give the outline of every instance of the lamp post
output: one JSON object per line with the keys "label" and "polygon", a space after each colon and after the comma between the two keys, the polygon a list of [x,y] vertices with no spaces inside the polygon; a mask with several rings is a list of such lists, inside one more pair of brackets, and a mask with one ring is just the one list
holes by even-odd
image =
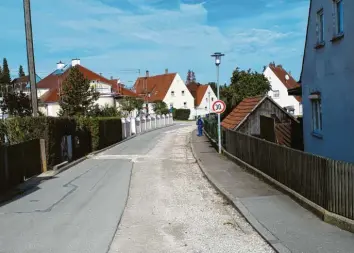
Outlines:
{"label": "lamp post", "polygon": [[[217,52],[210,56],[215,58],[215,62],[217,73],[217,99],[220,100],[220,96],[219,73],[219,67],[221,62],[221,58],[225,55],[219,52]],[[220,119],[220,115],[218,112],[218,145],[219,149],[218,150],[220,154],[221,152],[221,128]]]}

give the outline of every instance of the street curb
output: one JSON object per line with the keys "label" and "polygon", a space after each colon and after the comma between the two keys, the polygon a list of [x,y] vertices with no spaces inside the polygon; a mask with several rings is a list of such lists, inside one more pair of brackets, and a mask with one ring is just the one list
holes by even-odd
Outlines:
{"label": "street curb", "polygon": [[[242,203],[239,199],[235,197],[230,193],[222,186],[216,182],[216,181],[207,171],[204,167],[200,160],[200,159],[195,151],[192,141],[190,141],[191,149],[194,157],[201,170],[211,184],[217,191],[221,193],[221,195],[227,199],[232,205],[246,220],[264,240],[278,253],[291,253],[291,251],[280,242],[278,238],[277,238],[258,221],[248,210]],[[196,133],[194,131],[190,135],[190,140],[192,140],[192,134]],[[208,138],[209,140],[209,136],[205,133]]]}
{"label": "street curb", "polygon": [[61,167],[54,171],[54,170],[46,172],[45,174],[49,172],[53,172],[51,176],[53,177],[61,173],[78,164],[82,162],[87,159],[91,158],[96,155],[114,147],[119,145],[136,137],[144,134],[147,133],[166,128],[176,125],[175,124],[174,122],[173,124],[166,126],[148,130],[141,133],[135,134],[126,138],[126,139],[99,150],[94,151],[85,156],[67,164]]}
{"label": "street curb", "polygon": [[[153,129],[148,130],[138,134],[133,135],[121,141],[97,151],[92,152],[89,154],[76,160],[69,163],[65,162],[54,166],[52,171],[50,170],[32,178],[31,178],[12,189],[9,190],[0,195],[0,205],[7,202],[16,197],[32,189],[37,186],[42,182],[53,178],[57,175],[84,161],[96,155],[121,144],[138,136],[151,132],[162,129],[171,127],[176,125],[175,122],[170,125]],[[37,184],[31,183],[36,180],[38,180]]]}
{"label": "street curb", "polygon": [[[228,152],[222,147],[222,153],[230,160],[234,162],[243,168],[263,179],[285,194],[287,195],[303,207],[308,210],[314,214],[320,219],[327,223],[335,226],[341,229],[354,233],[354,221],[342,216],[336,214],[329,211],[306,198],[300,194],[279,182],[261,171],[238,158],[234,156]],[[204,131],[207,138],[215,144],[216,142]]]}

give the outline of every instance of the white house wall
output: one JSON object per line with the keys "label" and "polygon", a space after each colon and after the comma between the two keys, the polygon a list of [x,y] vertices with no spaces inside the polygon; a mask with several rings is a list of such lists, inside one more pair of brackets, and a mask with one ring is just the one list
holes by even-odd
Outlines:
{"label": "white house wall", "polygon": [[[212,113],[212,104],[217,100],[217,96],[216,95],[210,86],[209,85],[199,106],[194,111],[194,116],[204,116],[207,114]],[[209,91],[210,93],[210,98],[209,95]]]}
{"label": "white house wall", "polygon": [[[179,75],[180,74],[176,74],[176,76],[173,81],[163,101],[167,104],[168,108],[170,108],[173,104],[173,108],[180,109],[190,109],[191,113],[190,115],[190,119],[195,118],[193,117],[194,111],[194,98],[188,89],[184,82]],[[182,95],[182,91],[184,91],[184,95]],[[174,93],[174,95],[172,95],[172,90]],[[186,107],[184,104],[186,101]]]}
{"label": "white house wall", "polygon": [[[289,96],[287,88],[285,86],[274,73],[271,69],[270,67],[267,67],[263,74],[269,81],[271,85],[271,91],[268,92],[268,95],[277,103],[282,107],[293,106],[295,110],[294,113],[296,115],[302,115],[302,107],[300,102],[296,100],[297,99],[293,96]],[[279,97],[274,97],[274,92],[272,92],[276,90],[280,91],[279,92]]]}

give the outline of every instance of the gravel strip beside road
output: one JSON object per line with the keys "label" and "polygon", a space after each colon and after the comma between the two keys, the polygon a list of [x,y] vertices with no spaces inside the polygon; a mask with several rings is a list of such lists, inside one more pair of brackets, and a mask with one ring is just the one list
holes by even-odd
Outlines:
{"label": "gravel strip beside road", "polygon": [[135,160],[128,202],[119,227],[111,245],[110,253],[163,253],[167,252],[214,253],[248,252],[257,253],[266,253],[274,252],[271,248],[252,228],[235,209],[226,202],[214,189],[204,177],[193,156],[189,146],[189,134],[195,127],[189,126],[184,128],[170,131],[161,137],[157,145],[145,156]]}

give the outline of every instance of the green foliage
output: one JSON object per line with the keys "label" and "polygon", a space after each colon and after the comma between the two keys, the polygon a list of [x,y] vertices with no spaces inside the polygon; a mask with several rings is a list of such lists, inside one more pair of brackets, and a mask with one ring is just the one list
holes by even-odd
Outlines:
{"label": "green foliage", "polygon": [[118,142],[122,140],[122,128],[121,119],[117,117],[96,117],[90,118],[84,117],[80,117],[76,119],[77,123],[79,129],[88,129],[91,135],[92,151],[95,151],[103,148]]}
{"label": "green foliage", "polygon": [[156,101],[154,104],[154,112],[157,114],[165,114],[169,113],[168,107],[166,103],[162,101]]}
{"label": "green foliage", "polygon": [[173,118],[176,120],[188,120],[190,115],[190,109],[173,109]]}
{"label": "green foliage", "polygon": [[5,123],[5,121],[0,119],[0,146],[5,143],[6,127],[4,123]]}
{"label": "green foliage", "polygon": [[208,84],[216,95],[217,95],[217,84],[214,82],[209,82]]}
{"label": "green foliage", "polygon": [[243,99],[247,97],[251,97],[261,95],[266,95],[271,88],[269,81],[265,77],[262,73],[255,72],[250,70],[245,71],[241,71],[237,67],[233,72],[230,85],[228,86],[225,85],[220,87],[220,96],[222,100],[226,103],[227,107],[225,113],[221,116],[223,117],[229,114],[236,105],[240,103]]}
{"label": "green foliage", "polygon": [[2,70],[0,78],[0,84],[6,85],[11,83],[11,79],[10,72],[8,65],[7,59],[5,58],[3,58],[3,63]]}
{"label": "green foliage", "polygon": [[122,111],[127,113],[129,114],[136,109],[139,111],[142,110],[144,102],[143,100],[138,98],[132,97],[124,97],[124,98],[120,100],[120,107]]}
{"label": "green foliage", "polygon": [[22,65],[20,65],[19,70],[18,76],[20,77],[24,77],[25,75],[25,73]]}
{"label": "green foliage", "polygon": [[233,73],[230,86],[232,93],[232,97],[231,101],[235,106],[245,98],[260,95],[265,95],[271,88],[270,84],[266,77],[261,73],[249,70],[245,71],[241,71],[238,67]]}
{"label": "green foliage", "polygon": [[29,116],[32,114],[31,103],[29,97],[21,91],[22,92],[12,92],[5,94],[4,98],[3,99],[0,103],[0,108],[3,112],[7,113],[11,116],[18,116],[22,117]]}
{"label": "green foliage", "polygon": [[61,108],[60,113],[59,111],[60,116],[86,116],[94,108],[94,104],[99,97],[99,93],[94,90],[94,87],[90,87],[90,81],[82,74],[77,66],[70,69],[70,72],[68,76],[64,81],[62,87],[62,94],[61,98],[59,102]]}
{"label": "green foliage", "polygon": [[94,107],[88,114],[89,117],[121,117],[121,112],[118,111],[117,108],[106,105],[104,107],[100,107],[100,106],[96,104]]}

